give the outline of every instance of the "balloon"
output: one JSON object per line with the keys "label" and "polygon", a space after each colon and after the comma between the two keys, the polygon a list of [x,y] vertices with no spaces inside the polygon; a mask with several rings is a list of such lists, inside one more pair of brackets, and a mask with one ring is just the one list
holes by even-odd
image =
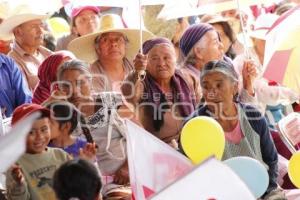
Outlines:
{"label": "balloon", "polygon": [[294,153],[291,158],[288,165],[288,174],[290,178],[290,179],[294,185],[298,188],[300,188],[300,151],[299,151],[295,153]]}
{"label": "balloon", "polygon": [[249,157],[234,157],[224,161],[224,163],[232,169],[243,181],[248,187],[255,197],[258,198],[262,196],[264,194],[268,187],[269,183],[269,176],[266,167],[261,163],[259,161]]}
{"label": "balloon", "polygon": [[70,27],[67,21],[64,19],[60,17],[54,17],[47,20],[47,21],[54,36],[57,38],[65,34],[68,34],[70,31]]}
{"label": "balloon", "polygon": [[221,160],[224,151],[225,145],[225,138],[223,129],[217,121],[210,117],[200,116],[201,117],[196,117],[188,121],[184,126],[182,130],[181,137],[181,142],[183,149],[187,156],[191,159],[194,164],[200,163],[209,157],[213,155],[218,159]]}

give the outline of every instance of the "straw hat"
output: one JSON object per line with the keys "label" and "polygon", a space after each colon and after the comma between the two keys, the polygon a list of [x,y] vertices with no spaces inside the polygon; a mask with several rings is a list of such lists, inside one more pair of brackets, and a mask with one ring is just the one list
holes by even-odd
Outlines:
{"label": "straw hat", "polygon": [[[118,32],[124,34],[127,38],[129,42],[127,45],[126,56],[129,60],[133,59],[135,55],[138,51],[140,47],[139,42],[140,35],[139,29],[135,29],[125,28],[120,16],[115,14],[109,14],[103,15],[100,19],[100,27],[98,32],[89,34],[75,39],[68,44],[68,50],[72,51],[76,56],[76,57],[80,59],[88,62],[93,63],[98,57],[96,53],[94,44],[96,37],[104,33],[113,32]],[[150,32],[146,30],[142,30],[142,36],[143,42],[155,36]]]}
{"label": "straw hat", "polygon": [[4,20],[2,24],[0,24],[0,38],[8,38],[13,36],[13,29],[18,26],[26,22],[33,20],[39,19],[44,20],[48,18],[50,16],[48,15],[42,14],[38,14],[32,10],[29,6],[25,5],[20,5],[13,10],[11,16],[5,19]]}

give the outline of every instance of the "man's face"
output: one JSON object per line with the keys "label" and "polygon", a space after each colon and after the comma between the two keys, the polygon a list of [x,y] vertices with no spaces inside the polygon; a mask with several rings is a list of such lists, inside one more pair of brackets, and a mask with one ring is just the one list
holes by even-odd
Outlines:
{"label": "man's face", "polygon": [[24,23],[16,27],[15,33],[17,34],[17,37],[21,39],[22,43],[28,46],[35,47],[37,47],[43,44],[43,23],[41,20],[37,19],[38,20],[32,20]]}
{"label": "man's face", "polygon": [[124,35],[121,33],[114,32],[110,32],[108,33],[104,33],[104,34],[99,37],[101,37],[98,42],[97,52],[99,59],[112,59],[119,60],[125,58],[126,42]]}
{"label": "man's face", "polygon": [[91,33],[93,33],[99,29],[100,22],[99,19],[98,15],[93,11],[89,10],[83,10],[79,15],[75,17],[74,26],[73,28],[75,33],[81,36]]}

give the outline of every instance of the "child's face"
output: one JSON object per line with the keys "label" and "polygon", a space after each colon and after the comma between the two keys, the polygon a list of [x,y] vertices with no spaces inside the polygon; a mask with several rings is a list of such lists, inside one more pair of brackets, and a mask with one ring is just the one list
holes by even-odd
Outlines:
{"label": "child's face", "polygon": [[27,148],[26,152],[28,153],[35,154],[41,153],[44,151],[50,140],[50,134],[49,119],[47,118],[41,118],[43,119],[39,119],[34,122],[32,128],[27,137]]}

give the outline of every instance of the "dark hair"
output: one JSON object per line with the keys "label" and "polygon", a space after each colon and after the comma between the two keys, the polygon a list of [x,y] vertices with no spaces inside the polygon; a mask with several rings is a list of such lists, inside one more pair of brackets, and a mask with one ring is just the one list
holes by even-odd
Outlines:
{"label": "dark hair", "polygon": [[56,47],[56,41],[55,37],[51,34],[50,33],[46,33],[44,36],[43,41],[44,42],[44,46],[48,49],[52,51],[55,51]]}
{"label": "dark hair", "polygon": [[236,39],[234,32],[232,28],[229,23],[230,22],[225,21],[221,21],[221,22],[212,23],[212,25],[216,24],[221,26],[225,34],[229,39],[231,43],[231,44],[227,52],[225,52],[226,56],[231,57],[229,58],[234,59],[236,57],[236,53],[234,51],[232,47],[232,44],[235,43]]}
{"label": "dark hair", "polygon": [[95,200],[96,197],[99,196],[102,186],[101,179],[99,173],[94,165],[88,161],[81,159],[75,159],[66,162],[57,169],[54,175],[53,182],[53,188],[55,192],[58,199],[61,200],[68,200],[73,197],[73,198],[77,198],[81,200]]}
{"label": "dark hair", "polygon": [[87,142],[92,143],[94,142],[93,138],[91,134],[85,119],[81,112],[72,104],[68,102],[62,101],[54,101],[46,105],[51,111],[51,117],[59,123],[59,127],[61,128],[61,126],[65,123],[70,122],[71,124],[71,129],[69,130],[69,134],[70,134],[76,129],[79,122],[81,123],[81,128],[82,132],[86,138]]}
{"label": "dark hair", "polygon": [[59,123],[59,128],[61,128],[63,124],[65,124],[69,122],[71,123],[71,127],[69,131],[69,134],[71,134],[76,128],[78,124],[78,118],[79,114],[73,105],[67,102],[53,102],[47,105],[47,106],[51,111],[51,118],[55,120]]}

